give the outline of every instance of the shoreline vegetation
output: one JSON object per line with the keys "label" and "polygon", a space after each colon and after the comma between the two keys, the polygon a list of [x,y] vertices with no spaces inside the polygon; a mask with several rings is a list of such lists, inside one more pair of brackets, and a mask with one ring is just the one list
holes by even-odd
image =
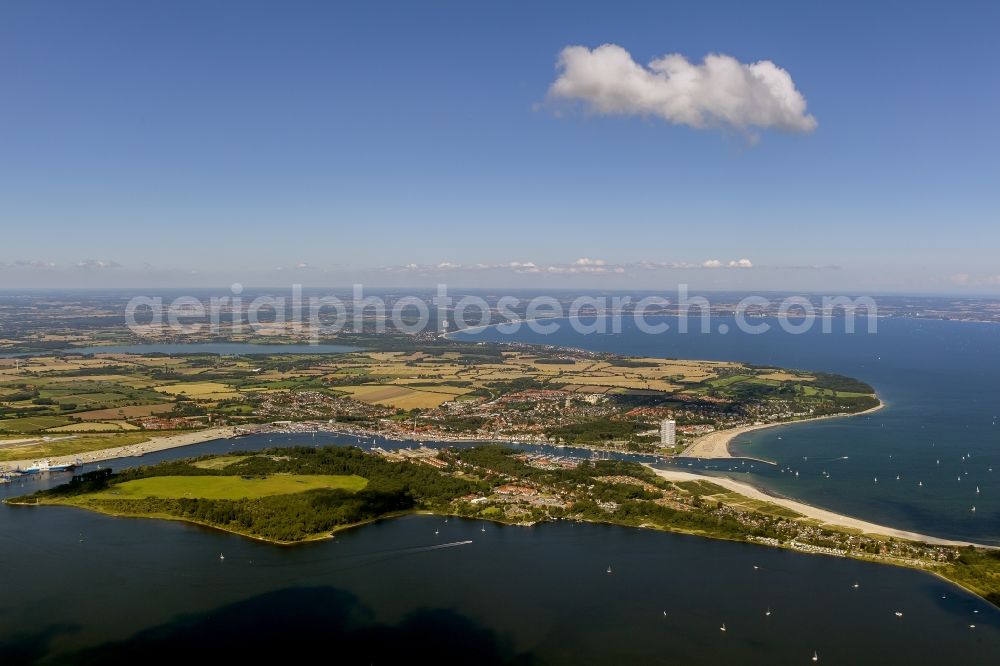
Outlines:
{"label": "shoreline vegetation", "polygon": [[[281,545],[314,541],[374,521],[423,512],[525,526],[553,520],[574,520],[660,530],[914,568],[934,573],[1000,606],[1000,549],[903,531],[851,518],[792,500],[772,496],[736,480],[613,460],[579,460],[570,465],[547,456],[491,445],[458,450],[449,448],[421,458],[404,458],[387,452],[367,453],[354,447],[282,448],[170,461],[113,473],[108,468],[80,475],[68,484],[7,501],[20,506],[58,505],[76,507],[115,516],[177,520]],[[300,482],[306,490],[269,494],[274,488],[293,489]]]}

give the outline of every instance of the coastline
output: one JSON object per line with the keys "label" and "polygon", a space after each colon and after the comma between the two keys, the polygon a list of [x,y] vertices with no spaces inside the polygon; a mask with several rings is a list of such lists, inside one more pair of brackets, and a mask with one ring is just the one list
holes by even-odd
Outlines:
{"label": "coastline", "polygon": [[993,550],[998,547],[973,542],[941,538],[889,527],[826,510],[795,500],[768,494],[749,484],[723,476],[712,476],[690,472],[658,469],[648,465],[644,465],[666,481],[707,481],[754,500],[763,501],[789,509],[801,514],[806,518],[820,522],[823,526],[861,531],[866,534],[879,535],[936,545],[962,547],[970,546]]}
{"label": "coastline", "polygon": [[[737,436],[754,431],[831,419],[856,417],[876,412],[884,408],[887,404],[879,398],[879,404],[869,409],[855,413],[833,414],[789,421],[749,425],[712,432],[696,439],[686,449],[675,457],[680,458],[695,458],[708,459],[744,458],[748,456],[733,456],[729,445]],[[755,458],[760,461],[775,464],[771,461]]]}
{"label": "coastline", "polygon": [[[203,430],[166,436],[153,437],[146,441],[133,444],[89,451],[81,453],[47,458],[54,465],[76,464],[78,460],[83,464],[97,462],[119,458],[141,456],[145,454],[217,440],[233,438],[237,432],[235,427],[217,427]],[[13,470],[26,467],[39,459],[30,459],[5,461],[0,464],[0,470]]]}

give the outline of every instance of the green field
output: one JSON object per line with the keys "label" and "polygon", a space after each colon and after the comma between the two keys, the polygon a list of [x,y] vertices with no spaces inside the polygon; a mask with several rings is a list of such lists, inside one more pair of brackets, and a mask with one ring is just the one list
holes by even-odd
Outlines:
{"label": "green field", "polygon": [[154,498],[171,499],[194,498],[217,500],[251,498],[296,493],[318,489],[341,489],[355,492],[364,488],[368,482],[365,478],[354,475],[304,475],[277,474],[261,478],[245,478],[238,476],[161,476],[134,480],[114,485],[103,491],[85,496],[94,499],[137,499]]}
{"label": "green field", "polygon": [[716,388],[724,387],[750,379],[752,379],[750,375],[737,374],[706,382],[710,385]]}
{"label": "green field", "polygon": [[248,458],[250,456],[242,455],[225,455],[201,460],[191,463],[194,467],[202,469],[220,470],[232,464],[239,462]]}
{"label": "green field", "polygon": [[0,420],[0,432],[21,433],[32,433],[39,432],[46,429],[71,424],[72,420],[67,418],[52,416],[38,416],[36,417],[27,417],[4,420]]}
{"label": "green field", "polygon": [[[0,462],[37,459],[41,458],[83,454],[91,451],[136,444],[150,439],[151,433],[140,431],[104,434],[93,434],[89,433],[52,435],[50,436],[62,438],[52,441],[44,441],[40,439],[34,442],[0,448]],[[177,435],[176,431],[158,431],[155,436]],[[0,422],[0,431],[3,431],[4,422]],[[0,439],[0,446],[5,441]],[[36,417],[39,419],[48,417]]]}

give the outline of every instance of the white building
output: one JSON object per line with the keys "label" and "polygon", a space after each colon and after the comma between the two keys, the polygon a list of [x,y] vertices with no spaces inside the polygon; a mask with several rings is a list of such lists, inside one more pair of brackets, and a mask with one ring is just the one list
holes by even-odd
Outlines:
{"label": "white building", "polygon": [[676,421],[672,419],[665,419],[661,421],[660,434],[661,445],[664,447],[674,447],[676,442]]}

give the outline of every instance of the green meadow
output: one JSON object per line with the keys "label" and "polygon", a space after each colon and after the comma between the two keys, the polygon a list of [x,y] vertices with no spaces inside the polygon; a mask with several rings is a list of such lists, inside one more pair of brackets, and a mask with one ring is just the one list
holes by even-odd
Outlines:
{"label": "green meadow", "polygon": [[265,477],[218,476],[161,476],[138,479],[114,485],[106,490],[87,495],[86,499],[145,499],[149,498],[172,499],[192,498],[217,500],[253,498],[296,493],[319,489],[339,489],[354,492],[364,489],[368,482],[365,478],[355,475],[305,475],[275,474]]}

